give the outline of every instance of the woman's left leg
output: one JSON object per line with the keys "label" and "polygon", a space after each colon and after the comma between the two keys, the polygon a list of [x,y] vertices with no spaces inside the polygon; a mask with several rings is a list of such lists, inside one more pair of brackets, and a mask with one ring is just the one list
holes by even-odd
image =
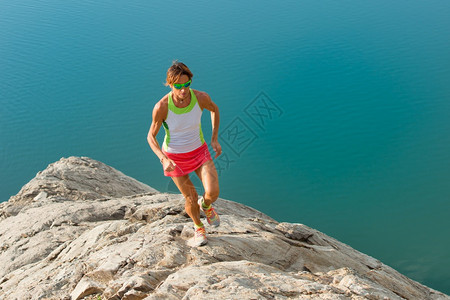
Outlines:
{"label": "woman's left leg", "polygon": [[213,160],[209,160],[204,163],[201,167],[196,170],[195,171],[202,183],[205,191],[204,198],[204,203],[208,206],[215,202],[219,195],[219,185],[218,174],[215,166]]}

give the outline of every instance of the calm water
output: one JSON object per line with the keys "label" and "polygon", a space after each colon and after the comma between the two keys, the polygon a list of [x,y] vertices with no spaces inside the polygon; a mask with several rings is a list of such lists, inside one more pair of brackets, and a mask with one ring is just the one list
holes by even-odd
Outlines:
{"label": "calm water", "polygon": [[[0,1],[0,201],[6,201],[48,164],[67,156],[88,156],[106,163],[162,191],[173,191],[173,185],[162,175],[160,164],[147,145],[146,136],[150,124],[152,106],[169,90],[163,84],[166,70],[174,58],[185,62],[194,73],[193,88],[207,91],[221,109],[221,142],[225,153],[216,163],[220,170],[221,196],[255,207],[280,221],[303,223],[322,231],[380,260],[423,284],[450,294],[450,214],[449,210],[450,188],[450,5],[449,1],[259,1],[195,2],[167,1],[158,3],[149,1]],[[209,116],[204,114],[204,134],[210,137]]]}

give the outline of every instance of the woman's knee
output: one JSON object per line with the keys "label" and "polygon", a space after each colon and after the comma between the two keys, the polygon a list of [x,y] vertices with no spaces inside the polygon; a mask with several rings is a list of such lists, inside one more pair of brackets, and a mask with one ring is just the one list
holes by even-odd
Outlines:
{"label": "woman's knee", "polygon": [[205,191],[205,195],[204,197],[209,200],[213,202],[216,201],[219,196],[219,188],[218,186],[211,189]]}

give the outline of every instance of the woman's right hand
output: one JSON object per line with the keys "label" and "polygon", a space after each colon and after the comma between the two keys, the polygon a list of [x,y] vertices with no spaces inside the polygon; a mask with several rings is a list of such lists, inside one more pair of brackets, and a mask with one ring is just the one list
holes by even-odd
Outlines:
{"label": "woman's right hand", "polygon": [[163,167],[164,171],[169,172],[171,172],[175,170],[176,166],[175,162],[170,159],[166,157],[164,157],[161,162],[162,162]]}

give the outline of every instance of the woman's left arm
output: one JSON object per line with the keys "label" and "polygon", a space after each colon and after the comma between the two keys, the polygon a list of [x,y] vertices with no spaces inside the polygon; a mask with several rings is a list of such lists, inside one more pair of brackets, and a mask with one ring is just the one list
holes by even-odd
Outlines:
{"label": "woman's left arm", "polygon": [[213,102],[208,94],[204,92],[200,92],[200,94],[198,98],[199,104],[202,109],[206,109],[210,111],[211,115],[212,128],[212,132],[211,145],[216,154],[215,158],[217,158],[222,152],[221,146],[218,141],[218,133],[219,129],[220,119],[219,109],[217,105]]}

